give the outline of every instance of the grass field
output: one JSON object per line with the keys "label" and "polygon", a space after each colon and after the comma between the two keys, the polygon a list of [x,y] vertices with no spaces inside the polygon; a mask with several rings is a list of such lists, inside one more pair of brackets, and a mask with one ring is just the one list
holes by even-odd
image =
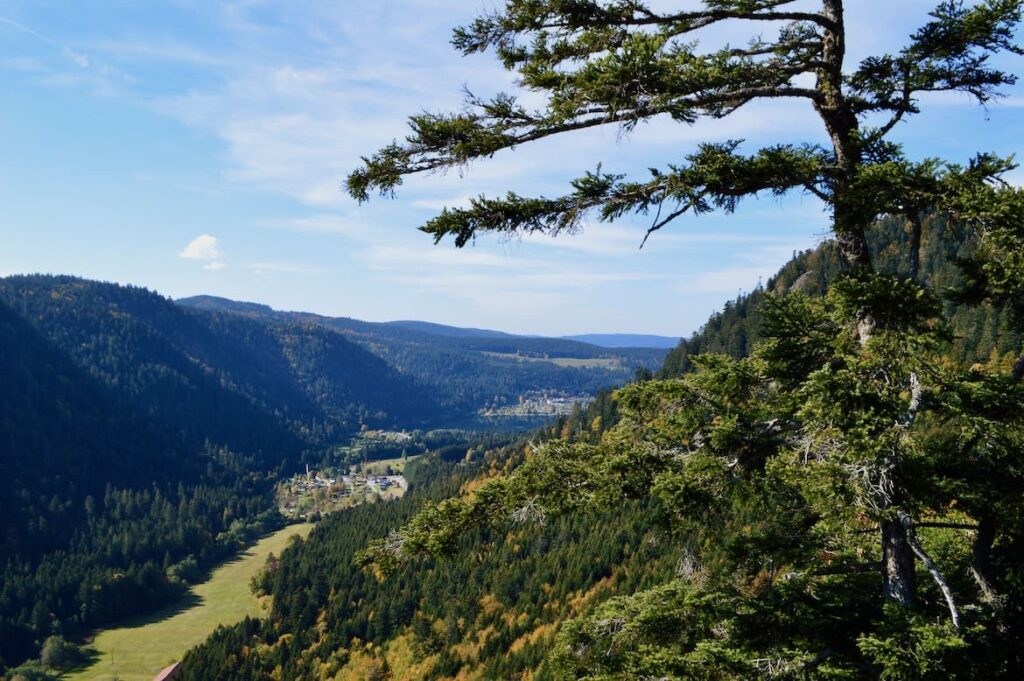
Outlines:
{"label": "grass field", "polygon": [[216,568],[208,581],[193,587],[190,602],[174,605],[146,617],[126,622],[121,626],[100,632],[92,644],[100,656],[87,668],[66,674],[62,678],[72,681],[110,681],[116,678],[125,681],[150,681],[164,667],[182,657],[186,651],[200,643],[221,624],[229,625],[249,616],[261,615],[261,605],[250,591],[250,579],[263,566],[270,552],[280,555],[292,535],[306,536],[313,526],[309,524],[290,526],[263,538],[239,557]]}
{"label": "grass field", "polygon": [[620,360],[616,358],[595,358],[587,359],[565,358],[555,358],[549,361],[557,365],[564,367],[587,368],[600,368],[610,370],[615,370],[621,368],[622,364]]}
{"label": "grass field", "polygon": [[416,455],[403,458],[384,459],[360,464],[361,470],[369,475],[385,475],[389,466],[395,474],[403,474],[405,466],[407,463],[416,459],[422,455]]}
{"label": "grass field", "polygon": [[564,367],[583,368],[597,368],[609,370],[615,370],[623,367],[620,359],[614,357],[606,358],[560,358],[534,357],[505,353],[500,353],[484,351],[482,354],[500,359],[524,362],[540,362],[549,363]]}

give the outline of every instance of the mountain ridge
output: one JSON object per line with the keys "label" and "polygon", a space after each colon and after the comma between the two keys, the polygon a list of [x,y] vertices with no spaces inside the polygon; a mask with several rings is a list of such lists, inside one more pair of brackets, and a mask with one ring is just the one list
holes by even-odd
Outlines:
{"label": "mountain ridge", "polygon": [[263,306],[205,296],[176,300],[176,304],[184,308],[198,307],[208,312],[222,312],[248,317],[272,324],[300,323],[319,326],[334,331],[378,356],[401,372],[432,388],[440,396],[443,406],[465,415],[489,409],[518,403],[523,396],[532,393],[554,393],[564,396],[588,395],[632,379],[638,370],[656,370],[661,367],[667,348],[608,348],[568,339],[513,335],[500,332],[452,327],[425,322],[369,322],[346,317],[330,317],[308,312],[277,311]]}
{"label": "mountain ridge", "polygon": [[288,310],[279,310],[262,303],[236,300],[229,298],[204,294],[173,299],[176,304],[192,308],[254,314],[308,315],[329,319],[348,320],[355,323],[407,329],[442,336],[462,338],[516,339],[544,339],[573,341],[609,349],[670,349],[678,344],[680,337],[675,337],[638,333],[588,333],[559,335],[523,334],[473,327],[463,327],[420,320],[399,320],[372,322],[345,316],[339,317],[304,311]]}

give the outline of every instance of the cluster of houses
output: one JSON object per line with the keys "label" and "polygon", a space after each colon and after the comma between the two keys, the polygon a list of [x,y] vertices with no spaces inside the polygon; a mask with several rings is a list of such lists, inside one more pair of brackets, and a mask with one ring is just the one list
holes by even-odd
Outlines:
{"label": "cluster of houses", "polygon": [[[367,475],[361,474],[343,475],[339,478],[331,477],[310,470],[307,465],[306,475],[296,475],[282,486],[280,495],[282,512],[292,516],[315,510],[326,511],[355,495],[366,494],[379,494],[395,489],[400,490],[403,494],[408,488],[408,482],[403,475]],[[324,508],[312,508],[315,501],[323,502]],[[315,499],[314,495],[319,489],[324,491],[319,498]]]}
{"label": "cluster of houses", "polygon": [[484,411],[483,414],[489,416],[550,416],[569,415],[577,405],[584,406],[594,399],[585,395],[567,396],[560,394],[552,394],[545,391],[532,391],[520,396],[518,404],[499,407]]}
{"label": "cluster of houses", "polygon": [[411,443],[415,439],[413,435],[405,432],[376,430],[366,430],[361,433],[360,438],[368,440],[374,440],[397,444]]}

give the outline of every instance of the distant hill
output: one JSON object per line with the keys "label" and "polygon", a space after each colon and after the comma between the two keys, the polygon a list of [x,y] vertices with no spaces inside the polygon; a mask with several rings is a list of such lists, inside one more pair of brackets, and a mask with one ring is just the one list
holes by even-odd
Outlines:
{"label": "distant hill", "polygon": [[193,308],[198,309],[218,311],[228,311],[242,313],[250,312],[254,313],[267,312],[273,312],[272,308],[268,305],[256,303],[236,301],[226,298],[216,296],[204,295],[199,295],[181,299],[179,302],[186,302],[187,306]]}
{"label": "distant hill", "polygon": [[670,349],[678,345],[680,338],[645,334],[586,334],[563,336],[562,338],[591,344],[608,348],[647,348]]}
{"label": "distant hill", "polygon": [[[65,353],[90,375],[147,410],[152,416],[185,436],[193,446],[208,440],[276,461],[296,456],[311,443],[334,439],[359,429],[363,422],[373,427],[415,426],[441,417],[440,406],[427,390],[364,348],[318,326],[298,322],[269,325],[249,317],[214,310],[223,303],[206,300],[204,309],[184,308],[149,290],[66,277],[19,276],[0,279],[0,299],[32,325],[37,332]],[[260,306],[243,306],[248,312]]]}
{"label": "distant hill", "polygon": [[[334,318],[362,324],[394,327],[422,332],[437,336],[468,339],[541,339],[574,341],[603,348],[621,349],[638,348],[671,349],[677,345],[681,338],[644,334],[612,333],[608,334],[594,333],[554,337],[529,334],[516,334],[494,330],[469,327],[459,327],[418,320],[399,320],[379,323],[369,322],[359,322],[350,318]],[[176,299],[177,303],[192,308],[260,314],[275,313],[272,308],[264,304],[236,301],[216,296],[200,295]]]}
{"label": "distant hill", "polygon": [[417,321],[369,322],[343,317],[330,317],[303,312],[276,311],[263,306],[207,296],[179,299],[176,304],[186,308],[230,313],[269,324],[299,324],[316,326],[336,332],[373,353],[401,372],[424,385],[454,417],[471,414],[481,409],[517,403],[523,394],[533,392],[551,392],[569,395],[592,394],[603,388],[624,383],[634,377],[638,369],[655,370],[661,368],[667,347],[611,348],[570,339],[521,336],[495,331],[456,327]]}
{"label": "distant hill", "polygon": [[443,336],[487,338],[509,338],[516,335],[503,332],[476,328],[457,327],[423,321],[409,320],[399,320],[384,323],[388,325],[406,328]]}

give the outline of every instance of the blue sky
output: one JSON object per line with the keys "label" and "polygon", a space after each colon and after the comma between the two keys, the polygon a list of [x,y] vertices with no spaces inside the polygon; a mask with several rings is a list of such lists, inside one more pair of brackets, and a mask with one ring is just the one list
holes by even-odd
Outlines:
{"label": "blue sky", "polygon": [[[760,142],[822,140],[820,125],[800,102],[751,105],[727,120],[686,127],[658,120],[624,136],[611,128],[526,146],[460,172],[411,179],[393,201],[376,200],[359,207],[341,191],[341,182],[360,158],[403,134],[409,113],[458,109],[463,84],[484,94],[516,85],[490,56],[460,57],[447,44],[451,27],[468,21],[485,3],[461,0],[389,0],[373,3],[302,0],[271,2],[0,0],[0,274],[27,272],[64,273],[139,285],[176,297],[206,293],[328,314],[378,320],[413,318],[527,333],[634,332],[688,335],[721,303],[769,276],[796,251],[813,246],[827,236],[827,220],[816,200],[803,195],[747,203],[733,216],[684,217],[637,249],[650,218],[587,226],[582,236],[508,241],[485,237],[460,252],[415,230],[444,205],[458,205],[477,193],[561,194],[571,178],[603,161],[606,171],[637,172],[678,159],[702,139],[746,138],[750,149]],[[1019,153],[1024,139],[1024,97],[1019,87],[986,111],[955,95],[923,99],[925,113],[898,128],[896,137],[914,155],[966,160],[977,150]],[[850,5],[851,58],[896,49],[935,3],[931,0],[858,0]],[[743,32],[712,35],[711,41],[743,41]],[[1024,59],[1006,59],[1006,68],[1024,73]],[[656,0],[659,6],[694,4]]]}

